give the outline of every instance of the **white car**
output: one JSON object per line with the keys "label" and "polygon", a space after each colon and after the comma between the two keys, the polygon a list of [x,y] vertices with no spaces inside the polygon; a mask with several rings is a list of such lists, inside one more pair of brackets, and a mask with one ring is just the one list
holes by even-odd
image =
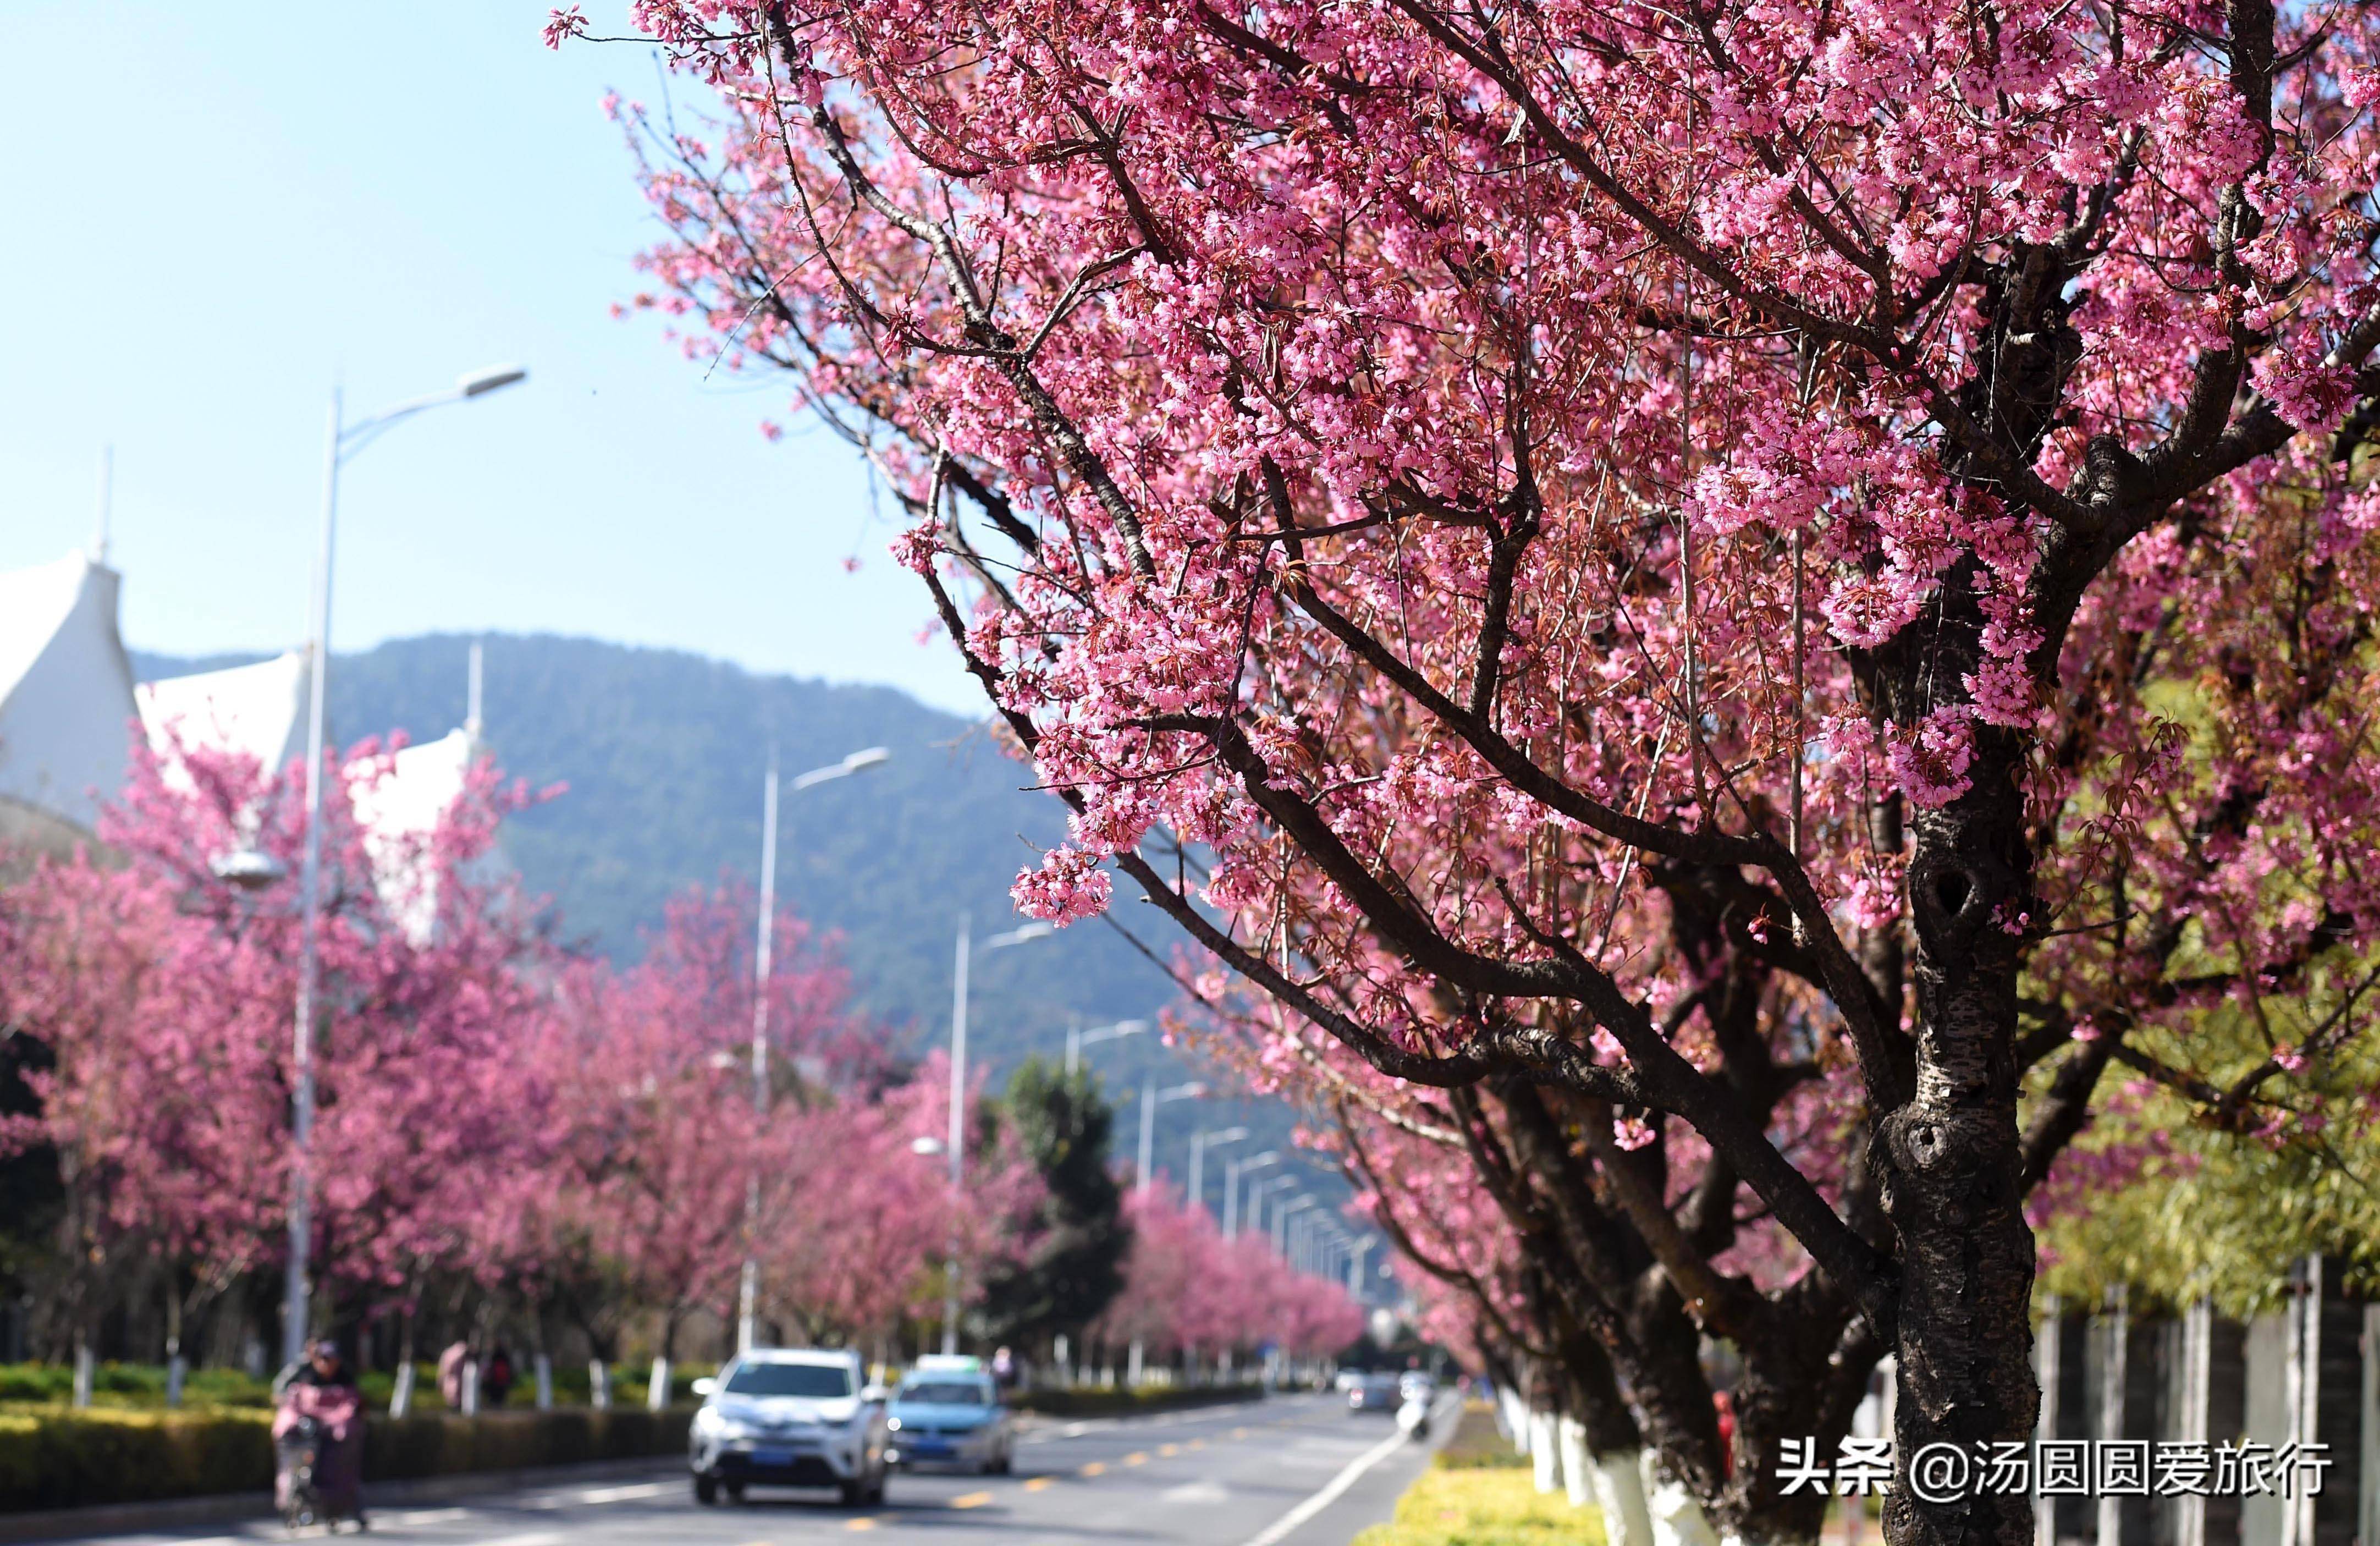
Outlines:
{"label": "white car", "polygon": [[713,1505],[723,1491],[730,1501],[741,1502],[747,1485],[837,1488],[846,1507],[883,1502],[888,1467],[886,1415],[882,1393],[868,1387],[856,1352],[820,1349],[755,1349],[738,1356],[713,1380],[697,1380],[693,1390],[706,1399],[692,1419],[689,1461],[696,1503]]}

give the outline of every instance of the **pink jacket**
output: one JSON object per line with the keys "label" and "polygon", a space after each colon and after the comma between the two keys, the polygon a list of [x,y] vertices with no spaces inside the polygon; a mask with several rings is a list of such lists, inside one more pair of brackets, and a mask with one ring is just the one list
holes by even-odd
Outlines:
{"label": "pink jacket", "polygon": [[300,1418],[312,1418],[322,1424],[332,1443],[343,1443],[356,1429],[360,1413],[360,1394],[354,1385],[320,1385],[300,1380],[290,1384],[275,1415],[271,1435],[277,1441],[293,1428]]}

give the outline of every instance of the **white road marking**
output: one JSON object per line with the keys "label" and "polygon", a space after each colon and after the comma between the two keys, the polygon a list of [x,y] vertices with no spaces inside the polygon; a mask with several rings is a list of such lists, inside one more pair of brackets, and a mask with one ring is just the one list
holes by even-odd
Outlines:
{"label": "white road marking", "polygon": [[584,1503],[601,1503],[660,1496],[673,1490],[671,1482],[650,1482],[586,1490],[572,1494],[574,1501]]}
{"label": "white road marking", "polygon": [[1208,1505],[1226,1502],[1231,1494],[1223,1486],[1211,1480],[1200,1480],[1172,1487],[1160,1492],[1159,1502],[1171,1505]]}
{"label": "white road marking", "polygon": [[473,1546],[562,1546],[565,1538],[557,1532],[541,1531],[495,1538],[473,1543]]}
{"label": "white road marking", "polygon": [[374,1516],[375,1521],[382,1526],[417,1527],[455,1522],[467,1518],[470,1511],[458,1507],[416,1510],[395,1514]]}
{"label": "white road marking", "polygon": [[1245,1546],[1274,1546],[1338,1500],[1366,1473],[1413,1441],[1401,1431],[1388,1437],[1347,1464],[1327,1485],[1295,1507],[1270,1527],[1246,1542]]}

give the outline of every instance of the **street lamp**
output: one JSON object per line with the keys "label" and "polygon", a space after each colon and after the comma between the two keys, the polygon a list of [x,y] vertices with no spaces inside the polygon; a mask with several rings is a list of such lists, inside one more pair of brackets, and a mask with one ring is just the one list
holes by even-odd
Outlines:
{"label": "street lamp", "polygon": [[[954,1211],[963,1190],[965,1153],[965,1091],[971,935],[969,920],[962,914],[956,941],[952,1037],[948,1159]],[[946,1292],[942,1350],[946,1356],[957,1354],[961,1282],[956,1220],[954,1212]],[[1050,936],[1055,929],[1047,921],[1036,921],[986,939],[981,947],[986,953]]]}
{"label": "street lamp", "polygon": [[1111,1040],[1144,1033],[1151,1029],[1149,1021],[1135,1018],[1123,1020],[1087,1030],[1070,1028],[1068,1035],[1065,1071],[1070,1077],[1077,1071],[1082,1049],[1086,1046]]}
{"label": "street lamp", "polygon": [[1139,1141],[1136,1163],[1135,1189],[1146,1189],[1151,1183],[1155,1114],[1158,1106],[1175,1101],[1203,1097],[1208,1089],[1202,1081],[1192,1081],[1160,1090],[1153,1077],[1144,1083],[1140,1109]]}
{"label": "street lamp", "polygon": [[1298,1177],[1281,1175],[1254,1184],[1249,1189],[1248,1220],[1251,1227],[1261,1237],[1267,1234],[1265,1211],[1266,1199],[1278,1191],[1302,1184]]}
{"label": "street lamp", "polygon": [[1233,1239],[1237,1236],[1240,1209],[1239,1179],[1242,1175],[1280,1163],[1281,1157],[1277,1151],[1268,1150],[1244,1161],[1226,1158],[1226,1181],[1222,1231],[1224,1239]]}
{"label": "street lamp", "polygon": [[[755,1004],[750,1053],[754,1111],[764,1119],[769,1112],[770,1095],[767,1062],[770,982],[771,978],[776,864],[779,843],[779,775],[772,748],[764,789],[761,874],[755,965]],[[738,1353],[748,1352],[755,1344],[759,1285],[757,1252],[759,1179],[757,1173],[747,1181],[747,1251],[739,1283]],[[850,753],[838,761],[797,775],[791,783],[795,793],[878,767],[891,759],[887,748],[872,747]]]}
{"label": "street lamp", "polygon": [[350,425],[344,420],[342,394],[334,387],[328,408],[321,529],[316,560],[310,659],[305,834],[301,864],[300,957],[295,1012],[293,1074],[293,1164],[283,1334],[285,1364],[300,1360],[309,1327],[311,1187],[309,1165],[315,1098],[312,1042],[318,969],[318,935],[322,835],[324,719],[338,481],[340,466],[396,422],[434,407],[476,398],[525,379],[525,370],[501,366],[464,376],[451,388],[407,401]]}
{"label": "street lamp", "polygon": [[286,866],[268,853],[252,847],[219,856],[210,861],[210,869],[216,877],[244,893],[253,894],[276,883],[286,876]]}
{"label": "street lamp", "polygon": [[1273,1214],[1273,1242],[1276,1254],[1287,1257],[1287,1225],[1292,1215],[1316,1205],[1317,1199],[1310,1194],[1302,1194],[1283,1205],[1276,1206]]}
{"label": "street lamp", "polygon": [[1194,1133],[1191,1145],[1189,1196],[1194,1206],[1204,1211],[1203,1168],[1206,1150],[1210,1147],[1219,1147],[1245,1139],[1250,1134],[1245,1126],[1234,1126],[1220,1130],[1209,1130]]}
{"label": "street lamp", "polygon": [[1348,1296],[1361,1302],[1364,1279],[1364,1268],[1366,1257],[1378,1243],[1378,1236],[1366,1236],[1361,1239],[1352,1243],[1346,1281]]}

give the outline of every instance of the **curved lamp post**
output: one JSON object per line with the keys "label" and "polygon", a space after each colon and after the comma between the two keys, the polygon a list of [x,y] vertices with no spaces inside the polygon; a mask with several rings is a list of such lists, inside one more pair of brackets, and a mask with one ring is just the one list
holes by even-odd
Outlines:
{"label": "curved lamp post", "polygon": [[[769,982],[771,977],[776,863],[779,842],[779,778],[773,749],[765,781],[760,892],[756,946],[754,1021],[749,1049],[755,1114],[766,1117],[770,1104],[768,1065]],[[837,761],[797,775],[791,783],[795,793],[884,765],[892,756],[886,748],[875,747],[852,752]],[[749,1238],[740,1281],[737,1345],[740,1354],[755,1345],[759,1290],[757,1241]],[[759,1210],[759,1180],[756,1175],[747,1184],[747,1235],[756,1228]]]}
{"label": "curved lamp post", "polygon": [[312,1049],[319,967],[318,919],[321,888],[325,701],[339,469],[395,423],[436,407],[474,399],[520,382],[528,372],[519,367],[496,367],[464,376],[450,389],[409,400],[358,421],[345,420],[341,393],[334,387],[328,409],[321,526],[316,562],[310,652],[305,834],[301,864],[300,956],[294,1029],[293,1163],[283,1333],[284,1365],[299,1361],[310,1326],[310,1177],[309,1155],[316,1099]]}
{"label": "curved lamp post", "polygon": [[[972,949],[969,921],[962,915],[955,947],[948,1150],[949,1172],[954,1209],[963,1194],[965,1173],[965,1102],[969,974]],[[958,1320],[963,1289],[956,1222],[954,1217],[945,1299],[942,1352],[951,1356],[958,1351]],[[986,953],[1045,938],[1054,932],[1053,925],[1038,920],[986,939],[980,948]]]}

